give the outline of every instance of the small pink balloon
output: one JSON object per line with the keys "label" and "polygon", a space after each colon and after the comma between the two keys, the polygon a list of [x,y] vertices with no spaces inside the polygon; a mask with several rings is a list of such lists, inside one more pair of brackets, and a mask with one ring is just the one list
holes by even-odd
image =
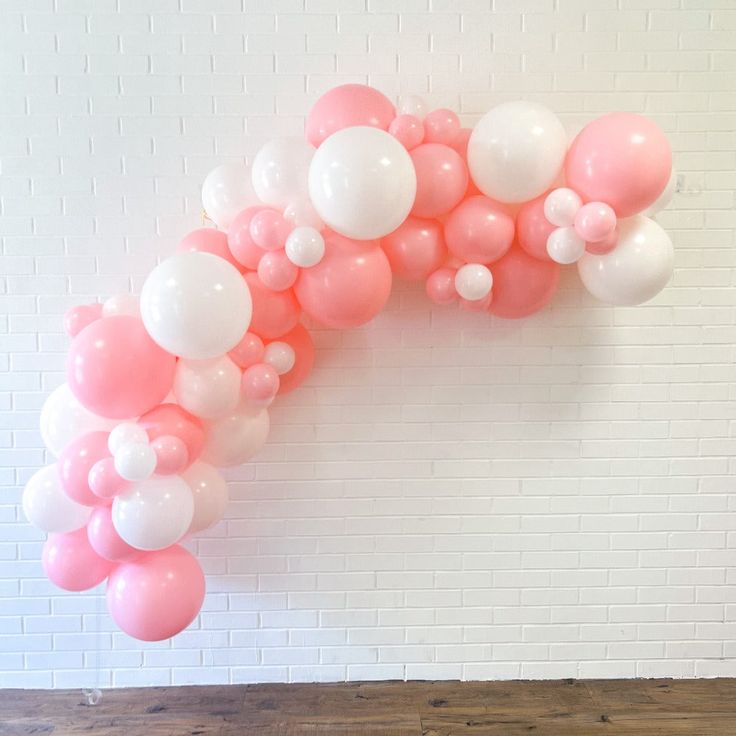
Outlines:
{"label": "small pink balloon", "polygon": [[67,335],[73,338],[87,326],[102,317],[102,304],[95,303],[93,304],[73,306],[64,314],[64,329]]}
{"label": "small pink balloon", "polygon": [[253,305],[250,331],[265,339],[275,339],[288,332],[295,327],[299,320],[301,309],[293,289],[277,292],[266,287],[254,271],[245,275],[245,279],[250,291]]}
{"label": "small pink balloon", "polygon": [[249,367],[244,371],[242,379],[242,388],[243,394],[248,403],[258,406],[265,406],[271,403],[278,392],[280,383],[279,376],[275,370],[271,365],[263,363],[259,363]]}
{"label": "small pink balloon", "polygon": [[548,221],[544,213],[544,202],[548,193],[545,193],[523,205],[518,212],[516,220],[516,229],[518,242],[522,249],[530,255],[542,261],[553,262],[547,251],[547,241],[550,235],[557,227]]}
{"label": "small pink balloon", "polygon": [[619,234],[618,225],[612,230],[607,237],[597,242],[586,242],[586,251],[595,255],[604,255],[614,250],[618,244]]}
{"label": "small pink balloon", "polygon": [[441,225],[433,220],[416,218],[410,216],[395,230],[381,240],[381,245],[388,258],[394,275],[407,280],[424,280],[444,262],[447,252],[444,242]]}
{"label": "small pink balloon", "polygon": [[612,207],[602,202],[590,202],[579,209],[575,217],[574,226],[576,233],[587,242],[593,243],[605,240],[612,234],[616,227],[617,221],[616,215]]}
{"label": "small pink balloon", "polygon": [[111,457],[107,444],[108,433],[100,431],[87,433],[79,437],[66,446],[59,457],[57,467],[62,488],[67,496],[79,503],[90,506],[101,503],[100,498],[90,489],[89,478],[91,469],[98,461]]}
{"label": "small pink balloon", "polygon": [[42,563],[49,580],[57,586],[65,590],[78,592],[93,588],[107,578],[113,568],[112,563],[102,557],[92,548],[87,535],[87,528],[83,527],[72,532],[64,534],[50,534],[43,548]]}
{"label": "small pink balloon", "polygon": [[151,442],[151,446],[155,453],[157,458],[155,472],[161,475],[176,474],[185,469],[189,463],[189,458],[186,445],[182,439],[174,435],[161,435]]}
{"label": "small pink balloon", "polygon": [[445,108],[441,108],[432,111],[427,114],[423,122],[425,131],[425,142],[430,143],[439,143],[451,146],[461,129],[460,121],[456,113],[451,110]]}
{"label": "small pink balloon", "polygon": [[254,216],[263,210],[263,206],[253,206],[241,211],[235,218],[228,229],[227,238],[228,247],[235,261],[241,266],[251,270],[256,270],[263,251],[253,240],[250,233],[250,224]]}
{"label": "small pink balloon", "polygon": [[451,212],[445,223],[444,230],[445,241],[450,252],[467,263],[490,264],[502,257],[511,247],[514,236],[514,222],[506,207],[482,195],[467,198]]}
{"label": "small pink balloon", "polygon": [[256,363],[261,362],[264,354],[265,348],[263,341],[259,336],[252,332],[247,331],[241,340],[227,355],[241,368],[246,368]]}
{"label": "small pink balloon", "polygon": [[110,507],[97,507],[92,511],[86,529],[89,542],[92,548],[100,557],[112,562],[120,562],[133,560],[145,553],[129,545],[120,537],[113,525]]}
{"label": "small pink balloon", "polygon": [[391,123],[388,132],[392,135],[408,150],[410,150],[421,144],[424,138],[424,127],[422,121],[415,116],[407,114],[398,115]]}
{"label": "small pink balloon", "polygon": [[256,245],[265,250],[275,250],[282,249],[292,228],[292,224],[285,219],[280,213],[272,209],[263,209],[252,217],[249,228],[251,238]]}
{"label": "small pink balloon", "polygon": [[264,286],[275,291],[283,291],[293,286],[297,278],[299,271],[298,267],[289,260],[284,250],[277,250],[264,253],[259,262],[257,273]]}
{"label": "small pink balloon", "polygon": [[435,143],[426,143],[415,148],[410,154],[415,169],[417,182],[415,202],[410,213],[416,217],[431,218],[439,217],[451,211],[462,199],[467,189],[468,181],[468,172],[467,167],[460,155],[450,147]]}
{"label": "small pink balloon", "polygon": [[111,499],[128,489],[129,483],[118,474],[115,468],[113,457],[106,457],[93,464],[89,471],[88,478],[89,487],[93,494],[98,497],[97,504],[102,501]]}
{"label": "small pink balloon", "polygon": [[437,270],[428,277],[426,284],[426,292],[431,301],[436,304],[445,305],[455,302],[459,297],[455,285],[455,278],[456,270],[451,268],[444,267]]}
{"label": "small pink balloon", "polygon": [[201,420],[191,414],[178,405],[166,403],[159,406],[139,418],[138,424],[145,429],[152,443],[162,436],[175,436],[182,440],[186,446],[188,457],[188,462],[192,462],[198,458],[202,450],[205,439],[205,432]]}
{"label": "small pink balloon", "polygon": [[227,261],[240,270],[242,266],[235,258],[229,248],[227,234],[214,228],[199,228],[190,232],[181,240],[177,246],[177,252],[186,252],[191,251],[209,253],[217,256]]}

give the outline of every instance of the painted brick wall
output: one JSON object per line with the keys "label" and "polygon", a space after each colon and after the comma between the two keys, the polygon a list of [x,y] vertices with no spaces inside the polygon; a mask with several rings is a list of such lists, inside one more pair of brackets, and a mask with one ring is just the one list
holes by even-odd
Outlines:
{"label": "painted brick wall", "polygon": [[[4,0],[0,6],[0,256],[0,686],[52,687],[395,678],[524,678],[736,675],[735,351],[736,9],[733,0]],[[390,95],[412,92],[460,110],[467,124],[499,100],[524,97],[547,103],[574,129],[595,115],[617,109],[647,112],[669,132],[684,190],[660,220],[673,234],[677,255],[675,282],[648,307],[615,310],[592,303],[570,271],[552,308],[520,324],[430,306],[417,287],[397,286],[388,309],[368,327],[350,332],[316,332],[320,362],[308,385],[273,409],[273,438],[255,462],[232,473],[232,503],[225,522],[194,544],[208,573],[209,591],[202,617],[175,641],[144,647],[114,630],[99,595],[62,594],[44,581],[39,562],[41,539],[19,511],[20,489],[32,470],[47,462],[36,427],[43,397],[61,381],[66,345],[60,318],[67,306],[140,286],[145,273],[200,221],[199,182],[215,164],[253,154],[269,136],[300,133],[307,107],[325,88],[347,81],[370,82]]]}

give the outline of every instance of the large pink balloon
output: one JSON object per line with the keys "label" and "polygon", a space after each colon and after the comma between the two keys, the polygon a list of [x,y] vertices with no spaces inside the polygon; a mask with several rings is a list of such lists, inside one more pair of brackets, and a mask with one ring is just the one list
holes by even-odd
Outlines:
{"label": "large pink balloon", "polygon": [[302,269],[295,286],[296,295],[304,311],[319,323],[335,328],[346,328],[359,326],[369,321],[382,310],[390,294],[392,280],[390,264],[378,241],[355,241],[332,232],[325,232],[325,255],[317,265],[307,269]]}
{"label": "large pink balloon", "polygon": [[82,330],[74,339],[70,348],[67,364],[67,379],[72,392],[84,407],[100,416],[120,419],[138,416],[159,404],[172,387],[176,359],[155,343],[148,334],[139,318],[126,315],[115,315],[97,320]]}
{"label": "large pink balloon", "polygon": [[240,270],[242,266],[234,257],[229,248],[227,235],[222,231],[210,227],[196,229],[188,233],[179,243],[177,247],[177,252],[186,252],[190,251],[210,253],[224,259]]}
{"label": "large pink balloon", "polygon": [[347,84],[333,88],[321,96],[312,108],[307,117],[305,129],[306,138],[313,146],[318,146],[329,136],[341,129],[354,126],[368,126],[388,130],[389,126],[396,115],[394,106],[387,97],[378,91],[365,85],[355,84]]}
{"label": "large pink balloon", "polygon": [[530,255],[540,260],[552,262],[547,251],[547,240],[549,236],[557,227],[548,221],[544,213],[544,201],[548,193],[544,194],[525,204],[521,207],[517,215],[516,222],[517,237],[519,245]]}
{"label": "large pink balloon", "polygon": [[315,349],[313,341],[309,332],[302,324],[298,324],[292,330],[279,338],[279,340],[291,346],[295,354],[295,363],[291,370],[284,374],[280,375],[280,381],[279,394],[289,393],[299,386],[310,375],[315,359]]}
{"label": "large pink balloon", "polygon": [[192,462],[199,457],[205,442],[205,431],[201,421],[178,405],[166,403],[159,406],[142,416],[138,422],[146,431],[151,442],[163,437],[176,437],[182,440],[186,447],[188,464]]}
{"label": "large pink balloon", "polygon": [[608,114],[592,121],[575,138],[568,152],[565,163],[566,185],[573,189],[586,201],[600,201],[609,204],[619,217],[628,217],[641,211],[656,201],[667,185],[672,167],[671,149],[664,133],[653,121],[639,115],[624,112]]}
{"label": "large pink balloon", "polygon": [[444,226],[445,241],[451,253],[467,263],[490,264],[502,257],[510,249],[514,235],[514,221],[506,208],[488,197],[478,195],[469,197],[451,212]]}
{"label": "large pink balloon", "polygon": [[449,212],[462,200],[468,186],[468,172],[467,167],[461,156],[449,146],[436,143],[425,143],[409,151],[415,169],[417,181],[416,197],[411,214],[417,217],[428,218],[438,217]]}
{"label": "large pink balloon", "polygon": [[408,280],[423,280],[440,267],[447,255],[441,225],[433,220],[416,218],[410,216],[395,231],[381,239],[381,245],[388,258],[393,273],[400,278]]}
{"label": "large pink balloon", "polygon": [[289,331],[298,323],[301,310],[292,288],[276,292],[265,286],[256,273],[250,272],[245,277],[252,299],[252,316],[249,330],[262,338],[275,339]]}
{"label": "large pink balloon", "polygon": [[507,254],[492,266],[493,284],[490,312],[503,318],[514,319],[525,317],[537,312],[549,303],[555,292],[558,285],[560,266],[552,261],[545,262],[531,256],[518,246],[513,246]]}
{"label": "large pink balloon", "polygon": [[106,502],[93,492],[89,484],[89,475],[92,468],[97,462],[111,456],[107,443],[108,437],[108,432],[90,432],[79,437],[66,446],[59,457],[57,467],[62,488],[68,497],[84,505],[92,506]]}
{"label": "large pink balloon", "polygon": [[142,556],[144,552],[129,545],[120,537],[113,525],[110,507],[97,507],[92,511],[86,529],[89,542],[96,554],[108,561],[115,562],[131,561]]}
{"label": "large pink balloon", "polygon": [[42,556],[42,562],[45,572],[52,583],[65,590],[72,591],[83,591],[94,587],[103,581],[110,573],[113,567],[112,563],[95,552],[88,539],[86,526],[72,532],[64,534],[51,534],[44,545]]}
{"label": "large pink balloon", "polygon": [[163,550],[147,554],[136,560],[119,564],[109,577],[107,588],[107,605],[113,620],[124,632],[137,639],[147,641],[159,641],[173,637],[189,625],[197,615],[204,599],[205,587],[204,575],[195,557],[182,547],[176,545]]}

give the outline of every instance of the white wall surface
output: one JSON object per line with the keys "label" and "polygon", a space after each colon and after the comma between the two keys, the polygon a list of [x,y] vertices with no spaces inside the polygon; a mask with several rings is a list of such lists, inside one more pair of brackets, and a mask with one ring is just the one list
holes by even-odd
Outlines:
{"label": "white wall surface", "polygon": [[[57,687],[392,678],[524,678],[736,675],[735,316],[736,6],[732,0],[4,0],[0,6],[0,235],[0,686]],[[36,427],[43,398],[62,380],[66,345],[60,322],[66,307],[140,286],[145,273],[200,221],[199,186],[206,172],[220,162],[251,156],[269,136],[300,133],[308,106],[328,87],[348,81],[370,82],[389,95],[412,92],[459,111],[468,124],[498,101],[522,97],[547,103],[571,128],[612,109],[646,112],[668,131],[685,187],[660,221],[671,231],[677,252],[675,281],[653,304],[619,310],[592,303],[570,270],[551,309],[518,324],[429,305],[419,287],[396,286],[388,309],[371,325],[351,332],[317,331],[318,365],[307,385],[274,408],[272,438],[257,460],[232,473],[232,502],[225,521],[194,544],[209,578],[205,608],[190,630],[170,642],[145,646],[114,630],[98,594],[64,594],[45,582],[39,560],[42,540],[19,509],[22,484],[46,458]]]}

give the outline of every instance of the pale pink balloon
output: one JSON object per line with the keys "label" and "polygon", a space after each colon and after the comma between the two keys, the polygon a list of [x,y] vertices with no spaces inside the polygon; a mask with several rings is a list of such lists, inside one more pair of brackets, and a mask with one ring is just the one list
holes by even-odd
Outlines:
{"label": "pale pink balloon", "polygon": [[259,261],[263,254],[263,249],[254,242],[250,233],[250,224],[254,216],[263,210],[263,206],[254,206],[242,210],[234,219],[228,228],[227,237],[228,247],[235,261],[241,266],[251,270],[257,269]]}
{"label": "pale pink balloon", "polygon": [[547,250],[547,241],[551,233],[555,230],[556,226],[548,221],[544,213],[544,202],[548,193],[545,193],[523,205],[518,212],[516,219],[516,230],[518,242],[522,249],[532,256],[543,261],[552,262]]}
{"label": "pale pink balloon", "polygon": [[262,340],[259,336],[252,332],[248,331],[237,345],[228,354],[231,359],[241,368],[246,368],[261,361],[263,357],[265,348]]}
{"label": "pale pink balloon", "polygon": [[432,111],[427,114],[423,122],[425,131],[425,142],[430,143],[438,143],[450,145],[454,142],[459,133],[461,128],[460,121],[457,115],[454,111],[445,108],[441,108]]}
{"label": "pale pink balloon", "polygon": [[107,443],[108,433],[100,431],[87,433],[77,438],[65,447],[58,460],[57,467],[62,488],[67,496],[79,503],[90,506],[101,503],[100,498],[91,490],[89,482],[90,470],[99,461],[110,457],[110,453]]}
{"label": "pale pink balloon", "polygon": [[93,464],[89,471],[88,478],[89,487],[93,494],[98,497],[97,503],[111,499],[127,490],[130,484],[120,476],[115,468],[113,457],[106,457]]}
{"label": "pale pink balloon", "polygon": [[256,273],[248,273],[244,277],[251,293],[252,303],[252,316],[249,330],[264,339],[275,339],[294,328],[299,320],[301,308],[297,300],[293,288],[278,292],[266,287]]}
{"label": "pale pink balloon", "polygon": [[315,359],[315,347],[309,331],[301,324],[297,324],[292,330],[280,337],[279,341],[285,342],[294,350],[295,362],[291,370],[279,376],[280,381],[279,394],[284,394],[292,391],[302,384],[311,372]]}
{"label": "pale pink balloon", "polygon": [[119,563],[109,577],[107,588],[107,603],[109,612],[119,628],[134,638],[145,641],[159,641],[170,638],[182,631],[196,618],[204,599],[205,587],[204,575],[196,558],[181,546],[176,545],[159,551],[148,553],[133,561]]}
{"label": "pale pink balloon", "polygon": [[50,581],[64,590],[79,592],[93,588],[107,578],[114,566],[110,561],[103,558],[92,548],[87,535],[87,528],[83,527],[72,532],[64,534],[50,534],[43,548],[42,557],[43,568]]}
{"label": "pale pink balloon", "polygon": [[576,233],[587,242],[595,243],[606,240],[616,228],[617,220],[615,212],[608,204],[601,202],[590,202],[579,209],[575,217],[574,226]]}
{"label": "pale pink balloon", "polygon": [[161,437],[179,437],[186,447],[188,462],[192,462],[198,458],[202,450],[205,439],[205,432],[202,422],[197,418],[176,404],[162,404],[141,417],[138,422],[146,431],[152,444]]}
{"label": "pale pink balloon", "polygon": [[443,305],[451,304],[459,299],[455,284],[456,269],[444,267],[437,270],[428,277],[426,284],[426,292],[431,301],[436,304]]}
{"label": "pale pink balloon", "polygon": [[444,230],[445,241],[450,253],[468,263],[490,264],[502,257],[510,249],[514,236],[514,222],[512,217],[504,206],[482,195],[478,195],[467,198],[451,212],[445,223]]}
{"label": "pale pink balloon", "polygon": [[290,232],[293,228],[292,224],[284,218],[282,214],[268,207],[253,215],[250,221],[249,230],[251,239],[256,245],[265,250],[275,250],[282,249]]}
{"label": "pale pink balloon", "polygon": [[446,257],[447,253],[440,224],[433,220],[416,218],[410,216],[395,231],[381,239],[381,245],[388,258],[394,275],[407,280],[423,280],[440,267]]}
{"label": "pale pink balloon", "polygon": [[341,129],[354,126],[368,126],[388,130],[390,124],[396,115],[395,107],[386,96],[371,87],[359,84],[346,84],[331,89],[319,98],[308,114],[305,127],[306,138],[316,148],[329,136]]}
{"label": "pale pink balloon", "polygon": [[172,388],[176,359],[153,341],[139,318],[127,315],[115,315],[97,320],[80,332],[72,341],[67,362],[67,378],[70,389],[83,406],[97,415],[118,419],[135,417],[151,409],[161,402]]}
{"label": "pale pink balloon", "polygon": [[574,190],[586,201],[600,201],[609,204],[619,217],[628,217],[641,211],[656,201],[667,185],[672,167],[671,149],[664,133],[652,120],[633,113],[620,112],[605,115],[587,124],[574,140],[566,156],[565,171],[567,185]]}
{"label": "pale pink balloon", "polygon": [[102,314],[103,305],[98,303],[92,303],[94,304],[80,305],[72,307],[64,314],[64,329],[67,335],[73,338],[86,327],[93,322],[101,318]]}
{"label": "pale pink balloon", "polygon": [[396,117],[391,123],[389,127],[388,132],[396,138],[407,150],[411,150],[422,143],[424,138],[424,129],[422,121],[414,115],[407,114],[403,114]]}
{"label": "pale pink balloon", "polygon": [[259,363],[249,367],[244,371],[242,379],[242,392],[247,402],[252,405],[259,406],[265,406],[271,403],[278,391],[280,382],[278,374],[273,367],[265,363]]}
{"label": "pale pink balloon", "polygon": [[597,242],[586,242],[586,251],[595,255],[604,255],[614,250],[618,244],[619,234],[618,225],[612,230],[607,237]]}
{"label": "pale pink balloon", "polygon": [[425,143],[412,150],[410,154],[415,169],[417,181],[415,202],[410,213],[416,217],[434,218],[445,214],[454,208],[462,199],[467,189],[468,181],[468,172],[466,164],[458,153],[448,146],[435,143]]}
{"label": "pale pink balloon", "polygon": [[182,439],[174,435],[163,435],[158,437],[151,442],[151,446],[155,453],[157,459],[155,471],[159,475],[177,474],[185,469],[189,464],[189,455],[186,445]]}
{"label": "pale pink balloon", "polygon": [[299,272],[298,267],[290,261],[284,250],[277,250],[264,253],[259,262],[257,273],[261,281],[266,287],[275,291],[283,291],[291,287],[295,282]]}
{"label": "pale pink balloon", "polygon": [[209,253],[217,256],[227,261],[240,270],[243,266],[234,257],[228,245],[228,238],[225,232],[212,228],[199,228],[190,232],[181,240],[177,246],[177,252],[187,252],[191,251]]}
{"label": "pale pink balloon", "polygon": [[97,507],[92,511],[86,529],[89,542],[92,548],[100,557],[112,562],[120,562],[133,560],[141,556],[144,552],[127,544],[119,535],[113,525],[110,507]]}
{"label": "pale pink balloon", "polygon": [[392,276],[388,259],[377,241],[357,241],[328,231],[324,233],[326,247],[324,257],[316,266],[301,270],[295,286],[295,292],[302,307],[307,314],[321,324],[335,328],[356,327],[369,321],[383,309],[391,290]]}

